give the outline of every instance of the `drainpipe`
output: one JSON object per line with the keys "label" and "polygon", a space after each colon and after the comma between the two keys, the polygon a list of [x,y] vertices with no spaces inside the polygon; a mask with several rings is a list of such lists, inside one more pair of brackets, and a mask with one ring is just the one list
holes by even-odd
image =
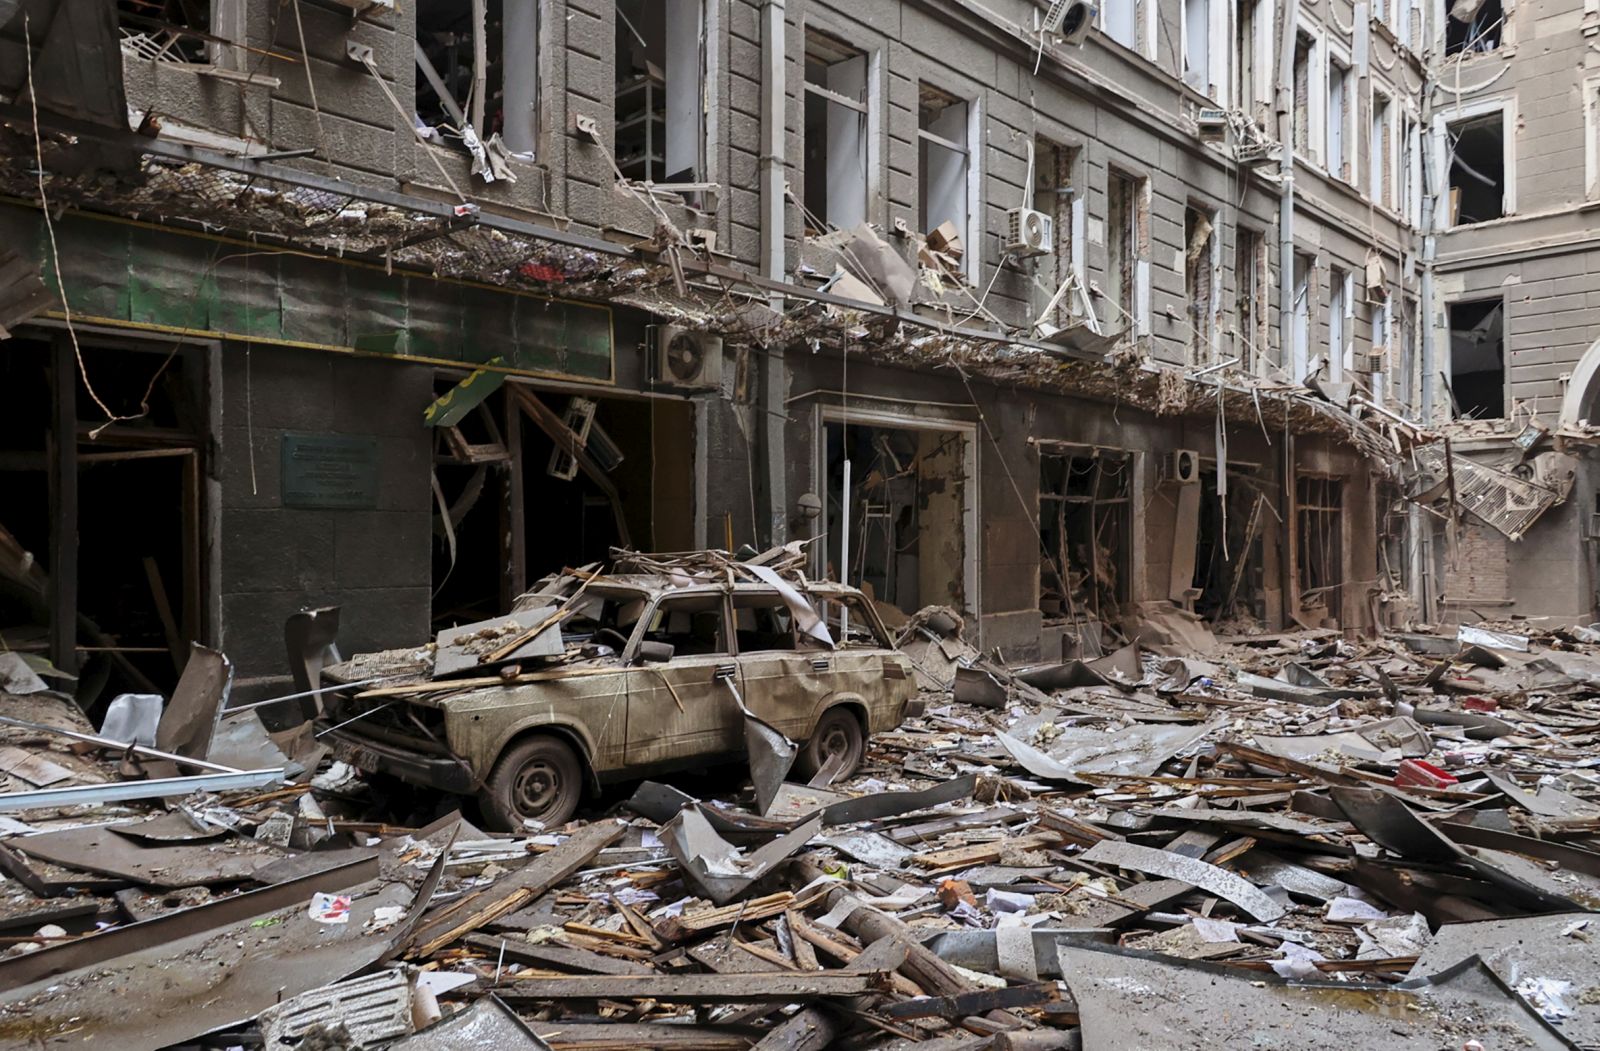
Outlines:
{"label": "drainpipe", "polygon": [[[503,62],[504,75],[503,136],[507,149],[517,154],[532,154],[536,151],[538,120],[538,77],[539,57],[538,12],[539,0],[504,0],[502,12]],[[479,137],[487,137],[488,129],[478,128]]]}
{"label": "drainpipe", "polygon": [[[1281,184],[1279,227],[1280,282],[1279,295],[1280,345],[1286,353],[1279,356],[1289,365],[1292,380],[1299,382],[1302,363],[1295,361],[1294,330],[1295,305],[1293,223],[1294,211],[1294,55],[1296,39],[1295,4],[1284,2],[1279,5],[1283,13],[1280,41],[1277,99]],[[1297,525],[1294,509],[1295,483],[1294,437],[1286,426],[1283,451],[1281,492],[1283,506],[1280,512],[1282,525],[1280,568],[1284,624],[1293,624],[1297,604],[1294,531]]]}
{"label": "drainpipe", "polygon": [[[786,173],[785,157],[787,94],[786,89],[786,21],[785,0],[762,0],[762,62],[761,151],[759,161],[761,224],[761,275],[774,283],[785,281],[786,206],[785,201]],[[769,346],[763,368],[764,384],[762,411],[770,524],[770,544],[786,543],[788,516],[786,474],[789,458],[786,454],[786,366],[783,346]],[[774,292],[768,304],[781,313],[785,302],[782,293]],[[759,523],[751,523],[755,536],[763,534]]]}
{"label": "drainpipe", "polygon": [[1281,183],[1279,226],[1280,282],[1279,299],[1280,341],[1291,370],[1291,380],[1299,383],[1304,362],[1295,361],[1294,326],[1295,303],[1293,226],[1294,210],[1294,118],[1295,110],[1294,87],[1294,58],[1297,36],[1293,4],[1284,3],[1280,45],[1277,98]]}
{"label": "drainpipe", "polygon": [[[1425,68],[1418,136],[1420,153],[1422,251],[1419,296],[1421,368],[1419,391],[1421,420],[1426,426],[1432,422],[1435,393],[1437,343],[1435,328],[1434,279],[1439,189],[1434,159],[1429,147],[1433,145],[1430,70]],[[1412,536],[1412,597],[1421,618],[1430,624],[1436,620],[1436,588],[1432,587],[1433,553],[1433,524],[1417,505],[1411,505],[1408,521]]]}

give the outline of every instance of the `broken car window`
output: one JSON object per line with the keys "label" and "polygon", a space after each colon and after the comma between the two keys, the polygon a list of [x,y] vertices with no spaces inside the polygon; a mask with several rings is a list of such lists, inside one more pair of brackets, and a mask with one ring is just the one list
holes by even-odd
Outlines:
{"label": "broken car window", "polygon": [[792,614],[777,595],[736,595],[734,599],[737,649],[741,654],[768,651],[789,651],[797,648]]}
{"label": "broken car window", "polygon": [[674,647],[674,656],[720,654],[729,653],[721,594],[664,598],[656,606],[644,635],[644,641],[666,643]]}

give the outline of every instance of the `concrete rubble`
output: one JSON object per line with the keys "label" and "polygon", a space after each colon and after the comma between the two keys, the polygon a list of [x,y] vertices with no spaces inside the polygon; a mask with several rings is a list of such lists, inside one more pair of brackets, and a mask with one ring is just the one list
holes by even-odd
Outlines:
{"label": "concrete rubble", "polygon": [[[241,745],[227,725],[225,658],[206,659],[164,714],[156,740],[212,744],[173,752],[101,738],[66,697],[16,674],[0,702],[0,827],[0,1047],[535,1048],[1203,1048],[1270,1039],[1272,1047],[1563,1048],[1600,1046],[1600,640],[1600,628],[1553,629],[1517,620],[1352,640],[1334,631],[1212,637],[1201,657],[1127,649],[1090,663],[1011,667],[965,644],[960,619],[931,608],[908,620],[900,644],[920,674],[926,710],[871,738],[861,771],[841,783],[785,781],[762,809],[742,767],[609,791],[563,827],[488,834],[442,799],[366,781],[307,736],[274,732],[275,766],[255,786],[205,790],[215,777],[241,774],[206,757]],[[196,789],[121,799],[119,787],[158,781]],[[961,673],[977,670],[984,686],[969,696]]]}

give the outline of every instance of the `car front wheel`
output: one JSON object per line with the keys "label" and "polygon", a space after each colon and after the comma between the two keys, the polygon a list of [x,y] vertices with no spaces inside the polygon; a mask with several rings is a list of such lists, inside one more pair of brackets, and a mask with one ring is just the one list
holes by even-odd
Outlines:
{"label": "car front wheel", "polygon": [[525,832],[527,821],[536,821],[547,827],[556,827],[570,820],[581,798],[583,784],[581,763],[570,746],[555,737],[536,736],[513,745],[498,760],[480,796],[486,822],[497,832]]}
{"label": "car front wheel", "polygon": [[864,755],[864,736],[861,723],[852,712],[844,708],[834,708],[824,713],[817,725],[815,732],[805,744],[794,766],[803,779],[809,780],[838,756],[842,758],[842,765],[834,781],[851,776],[858,768]]}

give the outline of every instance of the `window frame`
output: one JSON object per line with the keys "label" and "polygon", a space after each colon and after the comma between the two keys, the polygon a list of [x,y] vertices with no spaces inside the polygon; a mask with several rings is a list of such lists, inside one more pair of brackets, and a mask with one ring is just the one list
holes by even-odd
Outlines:
{"label": "window frame", "polygon": [[[802,117],[801,123],[802,161],[805,157],[804,146],[807,128],[804,116],[805,100],[810,97],[822,98],[827,105],[840,105],[861,115],[862,197],[862,222],[871,222],[874,216],[874,203],[879,194],[879,121],[881,50],[877,48],[859,47],[846,39],[845,34],[823,21],[809,19],[801,28],[802,45],[801,96]],[[863,99],[859,102],[810,79],[807,59],[813,33],[825,38],[835,45],[849,48],[863,59]],[[802,178],[809,181],[813,173],[803,167]],[[831,225],[827,215],[815,217]],[[805,208],[805,195],[802,191],[800,205]]]}
{"label": "window frame", "polygon": [[[965,183],[964,192],[966,212],[960,233],[963,239],[962,270],[969,280],[976,281],[980,267],[982,250],[981,113],[981,98],[950,91],[929,79],[919,78],[916,82],[918,91],[917,130],[918,158],[918,209],[923,235],[933,228],[924,192],[927,176],[924,167],[925,149],[930,146],[961,154],[965,159]],[[965,107],[964,141],[958,142],[923,128],[921,120],[921,94],[924,86],[953,100],[941,113],[958,104]]]}
{"label": "window frame", "polygon": [[[1440,199],[1443,205],[1435,210],[1434,225],[1439,230],[1465,229],[1513,218],[1516,214],[1516,158],[1514,130],[1516,126],[1516,96],[1512,94],[1465,103],[1453,104],[1444,112],[1434,114],[1432,130],[1435,171],[1434,184],[1441,188]],[[1502,195],[1502,213],[1499,217],[1475,223],[1449,222],[1449,177],[1450,155],[1447,138],[1450,126],[1469,124],[1488,116],[1500,116],[1502,145],[1502,167],[1505,183]]]}

